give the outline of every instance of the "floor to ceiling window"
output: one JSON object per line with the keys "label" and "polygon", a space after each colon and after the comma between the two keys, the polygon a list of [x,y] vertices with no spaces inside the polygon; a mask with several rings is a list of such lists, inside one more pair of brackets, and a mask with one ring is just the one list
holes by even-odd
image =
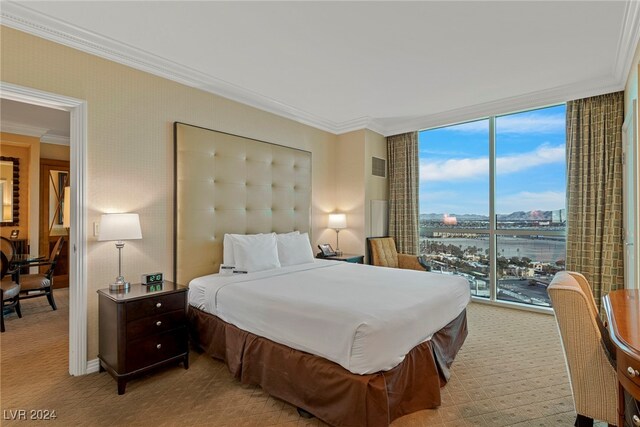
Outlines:
{"label": "floor to ceiling window", "polygon": [[565,207],[566,167],[565,138],[565,105],[493,117],[461,124],[421,131],[419,135],[420,166],[420,250],[435,272],[461,275],[469,281],[472,295],[477,297],[547,307],[551,305],[546,288],[556,272],[564,269],[566,212]]}

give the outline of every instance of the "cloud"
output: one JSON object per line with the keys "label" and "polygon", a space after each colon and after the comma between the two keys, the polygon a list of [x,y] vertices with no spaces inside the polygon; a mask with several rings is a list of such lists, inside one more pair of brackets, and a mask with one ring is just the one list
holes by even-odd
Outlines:
{"label": "cloud", "polygon": [[564,209],[566,204],[566,195],[564,191],[555,191],[533,192],[525,191],[501,197],[497,197],[496,201],[497,205],[496,207],[499,214],[506,214],[518,211],[542,210],[547,211],[551,210]]}
{"label": "cloud", "polygon": [[[488,178],[489,170],[489,157],[479,157],[477,158],[468,158],[431,161],[423,158],[420,162],[420,181],[444,181],[467,180],[481,178]],[[547,144],[543,144],[534,151],[498,157],[496,161],[496,172],[500,175],[518,172],[545,164],[560,163],[565,161],[565,146],[551,146]]]}
{"label": "cloud", "polygon": [[[496,120],[496,133],[503,133],[516,134],[523,133],[559,133],[565,131],[566,121],[565,115],[561,114],[555,114],[551,115],[536,113],[530,113],[526,114],[520,114],[498,117]],[[476,133],[487,133],[489,127],[488,120],[480,120],[447,127],[439,129],[453,132]]]}

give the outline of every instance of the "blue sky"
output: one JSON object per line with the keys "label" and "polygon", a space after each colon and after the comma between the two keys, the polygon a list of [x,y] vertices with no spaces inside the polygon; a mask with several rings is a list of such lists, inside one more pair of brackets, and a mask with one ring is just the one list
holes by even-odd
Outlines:
{"label": "blue sky", "polygon": [[[496,117],[496,213],[506,213],[520,211],[561,209],[565,207],[565,104],[559,106]],[[420,213],[489,214],[489,120],[485,119],[462,124],[419,132],[420,168]]]}

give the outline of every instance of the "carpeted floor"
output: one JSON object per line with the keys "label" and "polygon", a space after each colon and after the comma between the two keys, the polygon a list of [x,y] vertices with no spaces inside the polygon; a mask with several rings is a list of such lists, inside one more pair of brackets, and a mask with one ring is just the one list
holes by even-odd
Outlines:
{"label": "carpeted floor", "polygon": [[[59,309],[52,312],[44,297],[23,301],[23,319],[12,314],[5,317],[7,332],[1,335],[0,393],[3,426],[23,425],[152,426],[192,425],[203,426],[316,426],[324,424],[315,419],[307,420],[299,417],[294,407],[269,396],[257,387],[243,386],[231,377],[224,364],[192,350],[189,371],[178,365],[130,382],[125,395],[118,396],[115,381],[105,373],[74,377],[68,376],[68,291],[60,290],[55,293]],[[553,317],[474,303],[469,306],[469,336],[454,364],[452,379],[443,390],[443,404],[439,409],[422,411],[396,420],[392,426],[573,426],[575,415],[561,347]],[[19,409],[30,410],[55,410],[55,421],[12,421],[11,416]]]}

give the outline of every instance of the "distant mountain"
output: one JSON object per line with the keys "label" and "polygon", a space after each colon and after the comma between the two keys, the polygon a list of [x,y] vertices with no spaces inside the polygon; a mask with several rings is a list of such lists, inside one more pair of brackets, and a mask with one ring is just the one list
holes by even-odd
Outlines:
{"label": "distant mountain", "polygon": [[535,221],[537,220],[548,221],[552,220],[552,211],[544,211],[536,210],[527,212],[523,211],[519,211],[508,214],[497,214],[497,219],[500,221]]}
{"label": "distant mountain", "polygon": [[[544,211],[537,210],[533,211],[519,211],[508,214],[497,214],[497,219],[500,221],[532,221],[541,220],[543,221],[552,220],[552,211]],[[458,222],[469,221],[488,221],[489,217],[484,215],[474,214],[462,214],[448,213],[449,217],[457,217]],[[420,214],[420,220],[435,221],[442,220],[445,214],[439,213],[430,213],[426,214]]]}

